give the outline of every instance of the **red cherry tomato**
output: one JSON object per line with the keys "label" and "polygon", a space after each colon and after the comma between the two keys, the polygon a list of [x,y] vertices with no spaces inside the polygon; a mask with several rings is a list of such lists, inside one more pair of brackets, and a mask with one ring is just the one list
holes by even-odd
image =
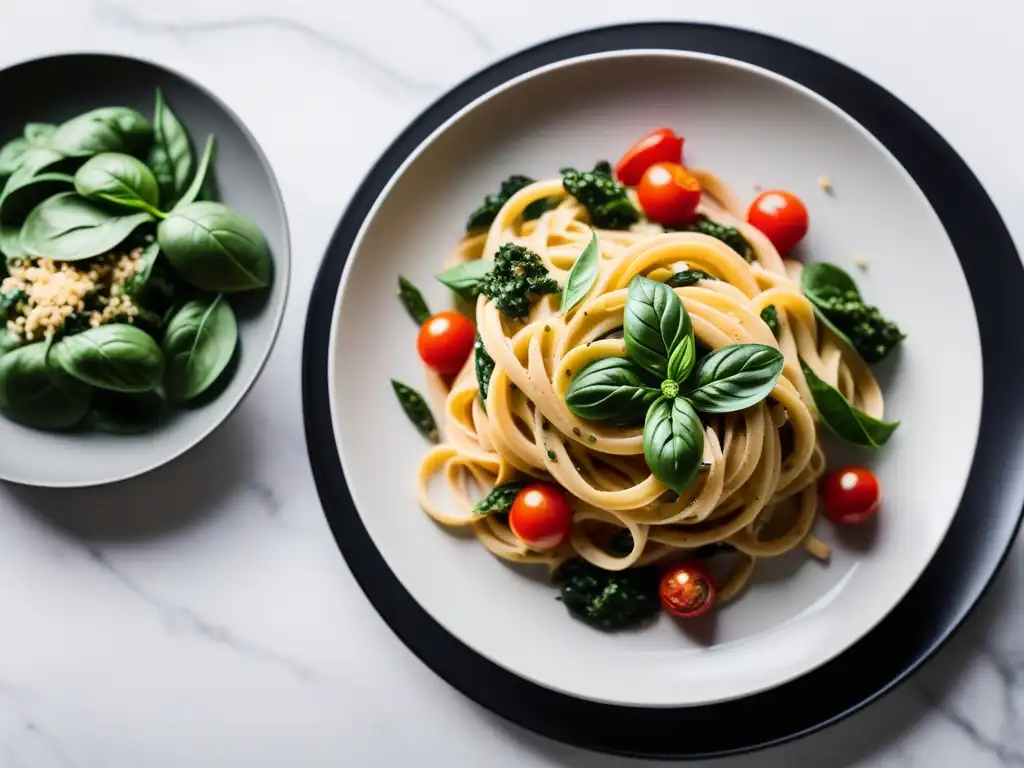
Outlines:
{"label": "red cherry tomato", "polygon": [[545,483],[536,483],[527,486],[518,493],[510,510],[509,523],[512,532],[529,547],[536,550],[548,550],[557,547],[568,538],[572,527],[572,510],[565,494],[559,487]]}
{"label": "red cherry tomato", "polygon": [[868,469],[860,467],[846,467],[827,474],[822,482],[822,492],[826,514],[832,522],[842,525],[855,525],[863,523],[875,515],[881,504],[881,488],[876,476]]}
{"label": "red cherry tomato", "polygon": [[455,374],[462,368],[473,349],[475,338],[475,328],[470,320],[458,312],[446,311],[433,316],[421,325],[417,341],[418,352],[423,362],[429,367],[442,374]]}
{"label": "red cherry tomato", "polygon": [[641,139],[628,150],[616,166],[616,175],[620,182],[628,186],[635,186],[640,183],[642,176],[651,165],[658,162],[672,162],[678,164],[682,164],[683,138],[678,136],[670,129],[664,128],[652,132]]}
{"label": "red cherry tomato", "polygon": [[693,561],[672,567],[665,573],[660,583],[659,596],[665,610],[680,618],[694,618],[708,611],[716,601],[717,587],[705,566],[698,561]]}
{"label": "red cherry tomato", "polygon": [[764,191],[753,201],[748,212],[748,222],[764,233],[773,244],[780,254],[786,254],[804,237],[808,229],[808,212],[800,199],[788,192],[781,190]]}
{"label": "red cherry tomato", "polygon": [[701,189],[698,180],[679,164],[670,162],[661,162],[650,166],[644,174],[637,188],[639,200],[648,218],[657,223],[669,226],[681,226],[693,218],[701,197]]}

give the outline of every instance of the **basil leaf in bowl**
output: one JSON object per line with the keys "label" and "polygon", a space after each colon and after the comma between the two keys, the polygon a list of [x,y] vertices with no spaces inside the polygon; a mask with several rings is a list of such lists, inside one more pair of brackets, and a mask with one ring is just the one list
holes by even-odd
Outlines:
{"label": "basil leaf in bowl", "polygon": [[174,210],[158,225],[157,238],[161,249],[180,276],[187,282],[200,289],[216,293],[245,291],[269,286],[272,275],[272,259],[267,241],[263,233],[256,224],[222,203],[204,201],[187,204]]}
{"label": "basil leaf in bowl", "polygon": [[67,429],[79,423],[88,412],[93,391],[91,387],[65,373],[53,358],[48,342],[37,342],[11,350],[0,358],[0,412],[12,420],[30,427],[51,430]]}
{"label": "basil leaf in bowl", "polygon": [[123,153],[102,153],[94,156],[79,168],[74,177],[74,186],[79,195],[85,198],[109,202],[118,207],[142,210],[160,217],[160,213],[157,207],[159,203],[159,191],[156,179],[151,171],[141,160]]}
{"label": "basil leaf in bowl", "polygon": [[60,261],[76,261],[107,253],[119,245],[141,225],[153,220],[153,216],[145,212],[123,215],[115,214],[72,192],[65,192],[49,198],[33,209],[22,227],[21,244],[28,255]]}
{"label": "basil leaf in bowl", "polygon": [[54,346],[51,354],[63,370],[78,380],[99,388],[120,392],[145,392],[153,389],[161,383],[164,370],[164,358],[160,347],[150,335],[132,325],[113,324],[99,326],[64,338]]}
{"label": "basil leaf in bowl", "polygon": [[49,147],[67,157],[87,157],[103,152],[124,152],[137,155],[148,150],[152,140],[152,128],[148,120],[138,111],[125,107],[102,107],[82,114],[69,120],[57,127],[48,140]]}
{"label": "basil leaf in bowl", "polygon": [[147,162],[158,184],[160,205],[166,210],[172,209],[188,188],[194,174],[195,160],[189,135],[177,116],[167,103],[162,90],[158,88],[156,92],[156,103],[153,121],[153,143]]}
{"label": "basil leaf in bowl", "polygon": [[169,400],[179,402],[191,400],[204,392],[218,379],[230,362],[238,342],[237,322],[231,306],[223,295],[212,297],[197,298],[185,303],[169,321],[164,335],[163,350],[167,364],[164,389]]}

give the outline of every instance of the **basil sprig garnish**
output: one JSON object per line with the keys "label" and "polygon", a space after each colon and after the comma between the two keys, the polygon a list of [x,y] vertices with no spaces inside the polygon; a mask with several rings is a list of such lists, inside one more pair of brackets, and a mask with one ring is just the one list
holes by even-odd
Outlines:
{"label": "basil sprig garnish", "polygon": [[437,279],[465,300],[472,301],[480,294],[484,279],[491,271],[493,263],[483,260],[475,260],[455,266],[438,275]]}
{"label": "basil sprig garnish", "polygon": [[838,437],[844,441],[860,447],[875,448],[884,445],[898,426],[900,422],[886,422],[870,416],[854,406],[835,388],[821,379],[801,359],[801,366],[820,418],[823,424]]}
{"label": "basil sprig garnish", "polygon": [[623,424],[638,423],[642,421],[649,408],[661,395],[660,390],[656,389],[646,371],[633,361],[626,358],[610,357],[597,360],[583,368],[572,383],[565,397],[568,408],[578,417],[591,421],[612,421]]}
{"label": "basil sprig garnish", "polygon": [[638,275],[629,285],[625,310],[624,336],[629,358],[606,358],[589,363],[578,373],[566,393],[566,405],[577,417],[592,421],[635,423],[644,418],[643,445],[645,459],[655,477],[680,495],[700,472],[704,441],[703,427],[697,412],[726,413],[748,408],[769,396],[783,370],[784,358],[776,348],[758,344],[737,344],[718,348],[696,363],[697,346],[691,321],[683,303],[669,286]]}
{"label": "basil sprig garnish", "polygon": [[591,239],[572,267],[562,294],[560,310],[564,313],[569,311],[583,299],[597,280],[600,257],[600,248],[596,233],[591,229]]}

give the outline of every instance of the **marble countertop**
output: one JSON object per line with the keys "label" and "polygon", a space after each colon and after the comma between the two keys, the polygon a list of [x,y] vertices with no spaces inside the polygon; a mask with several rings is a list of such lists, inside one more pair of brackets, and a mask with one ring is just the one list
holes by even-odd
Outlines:
{"label": "marble countertop", "polygon": [[[65,493],[0,486],[0,767],[13,768],[288,766],[613,766],[639,763],[579,751],[522,731],[467,701],[420,663],[390,632],[355,584],[327,531],[307,462],[299,388],[302,333],[307,301],[321,255],[347,200],[380,151],[431,99],[479,67],[528,44],[586,26],[640,19],[690,18],[762,29],[826,52],[880,82],[915,108],[954,144],[984,183],[1021,243],[1024,172],[1018,144],[1024,101],[1016,97],[1024,6],[1004,0],[974,0],[968,12],[956,4],[883,0],[843,4],[793,0],[670,0],[620,4],[573,1],[375,0],[371,4],[314,0],[33,0],[0,8],[0,66],[41,55],[72,50],[108,51],[148,57],[202,81],[236,110],[260,141],[280,180],[293,235],[294,273],[287,316],[271,362],[249,399],[223,427],[185,457],[147,476],[112,487]],[[878,704],[825,732],[781,748],[717,763],[728,768],[803,766],[1024,766],[1024,585],[1019,547],[986,599],[954,641],[915,678]]]}

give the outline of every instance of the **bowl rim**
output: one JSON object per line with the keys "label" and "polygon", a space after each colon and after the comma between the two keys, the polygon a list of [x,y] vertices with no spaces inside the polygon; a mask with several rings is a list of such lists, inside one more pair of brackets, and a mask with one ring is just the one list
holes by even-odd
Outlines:
{"label": "bowl rim", "polygon": [[278,179],[259,141],[239,115],[220,95],[196,79],[165,63],[152,58],[94,49],[83,48],[52,54],[19,58],[0,69],[0,77],[17,68],[65,59],[88,58],[104,58],[142,64],[165,72],[181,80],[207,97],[234,122],[253,150],[263,171],[271,181],[271,192],[275,206],[280,214],[284,244],[284,254],[274,253],[274,281],[283,280],[280,308],[272,320],[272,327],[260,359],[250,375],[221,418],[208,423],[200,429],[174,453],[127,471],[111,471],[105,477],[86,482],[54,480],[45,482],[30,482],[11,476],[0,465],[0,481],[28,487],[63,488],[84,488],[108,485],[148,474],[182,457],[206,439],[231,418],[252,390],[265,369],[276,345],[287,309],[291,285],[291,237],[287,210]]}

